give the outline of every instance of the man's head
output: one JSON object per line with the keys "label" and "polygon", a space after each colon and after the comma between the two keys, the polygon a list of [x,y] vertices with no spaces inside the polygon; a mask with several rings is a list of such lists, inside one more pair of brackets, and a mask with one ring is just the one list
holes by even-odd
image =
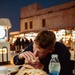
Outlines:
{"label": "man's head", "polygon": [[[51,31],[45,30],[40,32],[39,32],[37,36],[35,38],[33,47],[34,49],[34,54],[36,52],[38,52],[38,54],[37,56],[42,57],[46,56],[49,52],[52,52],[56,41],[56,39],[55,34]],[[36,54],[37,54],[37,53],[36,53]]]}

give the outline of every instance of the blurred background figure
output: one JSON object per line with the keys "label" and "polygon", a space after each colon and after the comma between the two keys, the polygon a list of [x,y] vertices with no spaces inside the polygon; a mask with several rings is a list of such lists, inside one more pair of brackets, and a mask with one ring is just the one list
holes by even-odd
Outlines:
{"label": "blurred background figure", "polygon": [[14,45],[15,43],[15,51],[18,52],[20,51],[21,46],[20,37],[16,37],[18,38],[16,39]]}
{"label": "blurred background figure", "polygon": [[29,41],[25,36],[24,41],[24,48],[25,48],[29,45]]}
{"label": "blurred background figure", "polygon": [[29,43],[33,43],[33,40],[31,39],[30,38]]}
{"label": "blurred background figure", "polygon": [[63,43],[63,38],[62,39],[61,37],[60,42]]}
{"label": "blurred background figure", "polygon": [[68,43],[67,45],[70,50],[72,47],[72,42],[71,38],[69,38]]}

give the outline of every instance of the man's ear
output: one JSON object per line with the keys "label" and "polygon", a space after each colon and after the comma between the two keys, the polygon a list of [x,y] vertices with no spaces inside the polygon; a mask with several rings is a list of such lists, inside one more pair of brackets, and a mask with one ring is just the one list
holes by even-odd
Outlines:
{"label": "man's ear", "polygon": [[52,53],[55,49],[56,48],[51,48],[49,52]]}

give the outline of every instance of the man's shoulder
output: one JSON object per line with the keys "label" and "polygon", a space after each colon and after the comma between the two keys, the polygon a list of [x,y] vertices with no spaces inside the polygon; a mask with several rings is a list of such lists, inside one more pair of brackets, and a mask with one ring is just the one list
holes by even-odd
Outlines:
{"label": "man's shoulder", "polygon": [[57,53],[61,55],[60,56],[65,54],[65,55],[69,54],[70,56],[70,53],[68,47],[62,43],[58,42],[56,42],[54,49],[55,47],[55,51],[53,51]]}
{"label": "man's shoulder", "polygon": [[66,45],[60,42],[56,42],[55,45],[56,46],[63,46],[68,47]]}
{"label": "man's shoulder", "polygon": [[68,50],[68,48],[65,44],[58,42],[56,42],[54,48],[56,49],[58,49],[61,50],[59,49],[64,50]]}

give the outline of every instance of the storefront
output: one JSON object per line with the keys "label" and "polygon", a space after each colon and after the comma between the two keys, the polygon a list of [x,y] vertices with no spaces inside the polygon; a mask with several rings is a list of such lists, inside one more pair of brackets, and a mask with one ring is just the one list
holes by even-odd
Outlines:
{"label": "storefront", "polygon": [[[69,43],[71,39],[71,42],[74,42],[75,40],[75,29],[59,29],[57,30],[51,30],[55,33],[56,37],[56,40],[62,42],[66,45],[68,45],[68,41]],[[28,33],[23,33],[16,35],[14,35],[12,43],[13,42],[15,41],[17,37],[21,37],[24,38],[25,36],[28,40],[32,39],[33,41],[38,32],[37,33],[35,32],[30,32]]]}
{"label": "storefront", "polygon": [[72,48],[73,46],[74,41],[75,43],[75,28],[71,29],[73,28],[66,28],[68,29],[64,29],[52,30],[56,35],[56,40],[62,42],[63,43],[68,47]]}

